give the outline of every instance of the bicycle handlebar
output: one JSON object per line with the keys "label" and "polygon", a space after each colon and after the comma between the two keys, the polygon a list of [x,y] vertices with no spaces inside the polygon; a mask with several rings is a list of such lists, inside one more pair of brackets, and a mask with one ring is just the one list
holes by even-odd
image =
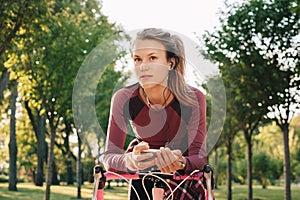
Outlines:
{"label": "bicycle handlebar", "polygon": [[[213,171],[210,165],[206,164],[202,170],[194,170],[190,175],[184,174],[180,174],[177,172],[172,173],[152,172],[136,172],[132,174],[128,173],[117,173],[110,171],[105,172],[103,168],[99,165],[94,166],[94,185],[93,200],[96,200],[98,195],[100,200],[104,197],[103,191],[105,186],[105,181],[114,179],[117,180],[127,179],[125,180],[131,179],[133,180],[146,178],[146,176],[153,176],[162,179],[184,180],[201,180],[206,191],[205,198],[207,200],[214,200],[213,189],[214,182],[213,175]],[[174,190],[170,195],[173,195]],[[177,186],[179,187],[181,183]]]}
{"label": "bicycle handlebar", "polygon": [[[136,172],[132,174],[128,173],[119,173],[119,174],[110,171],[104,172],[104,170],[100,165],[96,165],[94,168],[94,176],[101,176],[99,177],[100,183],[97,189],[101,189],[105,186],[105,181],[116,179],[114,180],[131,179],[141,179],[143,176],[152,174],[160,176],[160,177],[165,179],[182,180],[186,179],[187,180],[200,180],[205,179],[208,177],[210,178],[212,175],[212,171],[213,171],[210,165],[206,164],[202,170],[196,170],[190,175],[184,174],[180,174],[176,172],[172,173],[151,172]],[[206,189],[206,184],[204,184],[204,185]]]}

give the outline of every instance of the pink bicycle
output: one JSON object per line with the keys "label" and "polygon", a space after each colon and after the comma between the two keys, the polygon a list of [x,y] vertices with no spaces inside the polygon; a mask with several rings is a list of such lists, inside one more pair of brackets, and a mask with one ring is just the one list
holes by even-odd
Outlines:
{"label": "pink bicycle", "polygon": [[[168,186],[170,192],[166,197],[165,190],[161,185],[163,184],[156,184],[152,189],[152,194],[153,200],[174,200],[174,193],[185,181],[190,180],[195,180],[200,181],[202,186],[205,191],[205,197],[202,199],[209,200],[214,200],[213,185],[213,181],[212,170],[209,165],[205,165],[202,170],[195,170],[188,175],[181,175],[177,173],[172,173],[150,172],[137,172],[133,174],[122,174],[109,171],[105,172],[101,166],[97,165],[94,168],[94,185],[93,196],[92,200],[104,200],[104,192],[105,182],[109,180],[126,180],[129,184],[129,180],[136,180],[141,179],[143,184],[144,189],[147,193],[146,189],[144,186],[144,181],[151,176],[151,180],[155,179]],[[173,189],[168,185],[167,179],[170,179],[178,181],[181,180],[177,187]],[[130,187],[134,190],[136,194],[138,199],[140,199],[136,190],[133,186]],[[147,194],[148,200],[151,200],[149,194]]]}

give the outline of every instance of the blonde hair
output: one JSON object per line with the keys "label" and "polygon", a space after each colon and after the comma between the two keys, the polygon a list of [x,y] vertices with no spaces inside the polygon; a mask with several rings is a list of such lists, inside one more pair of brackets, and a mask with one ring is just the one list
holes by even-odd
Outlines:
{"label": "blonde hair", "polygon": [[191,98],[196,95],[194,95],[190,87],[186,84],[184,80],[185,64],[185,57],[184,46],[182,40],[176,35],[172,35],[168,32],[161,30],[163,29],[151,28],[147,28],[137,34],[135,39],[132,44],[132,46],[134,45],[136,40],[155,40],[161,43],[165,47],[166,51],[166,58],[168,61],[172,58],[174,58],[175,62],[172,67],[173,69],[169,71],[168,80],[168,87],[172,92],[179,102],[187,106],[194,105],[198,104],[195,98]]}

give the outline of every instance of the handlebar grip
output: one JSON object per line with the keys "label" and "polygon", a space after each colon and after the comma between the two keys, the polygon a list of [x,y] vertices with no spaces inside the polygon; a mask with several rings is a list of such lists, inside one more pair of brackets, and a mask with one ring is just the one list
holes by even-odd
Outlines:
{"label": "handlebar grip", "polygon": [[[99,183],[98,185],[98,189],[103,189],[105,187],[106,177],[104,173],[104,170],[102,166],[98,165],[97,164],[94,168],[94,175],[98,176],[99,180],[98,178]],[[100,174],[101,172],[101,176]]]}
{"label": "handlebar grip", "polygon": [[210,165],[208,164],[206,164],[203,169],[203,172],[208,173],[212,172],[212,169]]}
{"label": "handlebar grip", "polygon": [[[213,171],[212,167],[208,164],[206,164],[205,166],[204,164],[203,171],[205,173],[212,173],[210,174],[210,178],[211,184],[210,182],[211,188],[214,188],[214,178]],[[203,176],[204,180],[203,184],[205,188],[206,189],[207,189],[206,180],[205,176]]]}
{"label": "handlebar grip", "polygon": [[94,168],[94,174],[97,174],[101,172],[102,171],[103,171],[101,166],[100,165],[96,165]]}

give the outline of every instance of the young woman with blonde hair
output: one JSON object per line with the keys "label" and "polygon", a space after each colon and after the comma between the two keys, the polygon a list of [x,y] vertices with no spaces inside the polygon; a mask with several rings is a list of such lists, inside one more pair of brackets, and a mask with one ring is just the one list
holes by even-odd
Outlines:
{"label": "young woman with blonde hair", "polygon": [[[136,37],[131,46],[131,56],[134,62],[134,70],[138,81],[137,83],[119,90],[115,93],[112,99],[108,131],[106,145],[106,150],[103,157],[103,162],[109,170],[128,172],[156,169],[168,173],[168,172],[189,173],[196,169],[202,169],[207,162],[206,155],[206,105],[205,96],[197,89],[186,84],[184,79],[184,75],[186,64],[185,58],[184,45],[182,41],[179,37],[161,29],[149,28],[137,33]],[[204,191],[200,184],[196,181],[187,181],[175,194],[175,199],[200,199],[204,198]],[[130,145],[126,151],[124,151],[125,142],[128,125],[131,126],[136,138]],[[141,199],[148,199],[143,189],[138,189],[139,193]],[[132,181],[133,186],[142,188],[139,180]],[[150,192],[154,184],[150,182],[146,182],[147,188]],[[135,193],[131,192],[129,199],[137,199]],[[176,187],[177,181],[171,182],[172,187]],[[150,152],[156,150],[155,156]]]}

